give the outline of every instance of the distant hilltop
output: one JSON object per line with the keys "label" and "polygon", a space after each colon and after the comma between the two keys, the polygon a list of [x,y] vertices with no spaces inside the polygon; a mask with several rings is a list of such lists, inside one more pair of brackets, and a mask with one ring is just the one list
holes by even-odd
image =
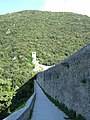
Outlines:
{"label": "distant hilltop", "polygon": [[[39,64],[47,66],[51,66],[55,64],[60,62],[80,49],[90,43],[90,17],[82,15],[72,13],[64,12],[60,12],[54,13],[56,12],[35,11],[31,10],[31,11],[26,10],[28,11],[22,11],[15,13],[3,15],[0,15],[0,80],[1,84],[0,85],[1,90],[0,93],[0,115],[4,117],[6,116],[5,112],[1,114],[1,110],[6,110],[10,106],[11,102],[12,99],[16,89],[18,88],[18,89],[31,78],[35,75],[35,74],[34,70],[33,72],[34,66],[32,62],[32,52],[35,51],[37,52],[37,56],[38,60],[36,60],[40,62]],[[10,110],[9,113],[11,112]]]}

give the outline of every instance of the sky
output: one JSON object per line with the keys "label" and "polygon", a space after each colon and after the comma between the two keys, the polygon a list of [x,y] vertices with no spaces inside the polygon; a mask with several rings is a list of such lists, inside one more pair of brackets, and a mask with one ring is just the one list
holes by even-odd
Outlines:
{"label": "sky", "polygon": [[0,14],[3,14],[15,12],[25,10],[38,10],[45,11],[60,12],[72,12],[76,13],[90,16],[90,0],[0,0]]}

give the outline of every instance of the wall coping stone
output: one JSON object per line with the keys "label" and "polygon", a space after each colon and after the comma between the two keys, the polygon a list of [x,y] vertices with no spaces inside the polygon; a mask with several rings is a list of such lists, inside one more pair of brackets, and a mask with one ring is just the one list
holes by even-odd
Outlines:
{"label": "wall coping stone", "polygon": [[[16,111],[4,119],[2,120],[20,120],[21,118],[22,117],[22,120],[24,120],[23,117],[22,117],[24,113],[27,114],[27,112],[26,111],[28,110],[30,113],[31,111],[29,111],[29,110],[32,110],[33,105],[32,104],[34,104],[34,101],[35,101],[35,96],[36,96],[35,91],[34,94],[29,98],[25,106],[19,110]],[[29,108],[29,107],[31,107]],[[26,113],[25,112],[26,112]],[[27,116],[27,115],[26,116]],[[19,118],[20,118],[20,119]]]}

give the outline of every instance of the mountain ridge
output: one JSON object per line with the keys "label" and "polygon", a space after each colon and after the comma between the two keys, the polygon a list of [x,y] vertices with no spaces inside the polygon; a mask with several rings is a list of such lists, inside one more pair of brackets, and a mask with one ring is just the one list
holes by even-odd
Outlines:
{"label": "mountain ridge", "polygon": [[36,73],[33,73],[33,67],[31,53],[34,51],[38,52],[37,53],[37,57],[41,64],[48,65],[52,65],[58,63],[77,51],[84,46],[90,43],[90,17],[82,15],[80,15],[72,13],[63,13],[35,11],[20,11],[20,12],[3,15],[0,15],[0,85],[1,89],[0,98],[0,112],[4,109],[9,108],[7,107],[11,104],[11,100],[17,89],[18,89],[30,79]]}

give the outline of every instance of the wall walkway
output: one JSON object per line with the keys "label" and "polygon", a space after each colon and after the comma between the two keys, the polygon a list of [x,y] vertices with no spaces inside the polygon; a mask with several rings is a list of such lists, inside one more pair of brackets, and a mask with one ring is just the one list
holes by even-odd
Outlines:
{"label": "wall walkway", "polygon": [[65,114],[56,107],[46,96],[37,83],[35,81],[35,87],[36,97],[36,101],[35,102],[33,111],[31,120],[65,120],[64,117],[68,118]]}
{"label": "wall walkway", "polygon": [[47,93],[53,98],[59,101],[59,103],[64,103],[68,108],[73,110],[76,111],[77,114],[81,114],[83,116],[88,120],[90,120],[90,45],[88,45],[77,52],[63,61],[51,68],[38,74],[37,77],[37,79],[40,85],[44,90]]}

